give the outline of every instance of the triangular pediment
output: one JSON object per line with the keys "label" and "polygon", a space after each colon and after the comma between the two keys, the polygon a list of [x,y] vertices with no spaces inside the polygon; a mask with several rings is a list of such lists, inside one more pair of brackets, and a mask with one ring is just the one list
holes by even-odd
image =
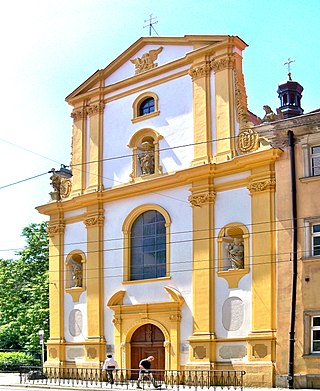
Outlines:
{"label": "triangular pediment", "polygon": [[[228,40],[231,37],[227,35],[186,35],[182,37],[141,37],[103,69],[98,70],[76,89],[71,94],[67,96],[66,101],[70,103],[78,97],[91,91],[108,86],[133,77],[175,61],[184,59],[187,64],[194,53],[198,54],[202,51],[208,50]],[[235,37],[238,41],[240,38]],[[244,47],[247,45],[243,43]]]}

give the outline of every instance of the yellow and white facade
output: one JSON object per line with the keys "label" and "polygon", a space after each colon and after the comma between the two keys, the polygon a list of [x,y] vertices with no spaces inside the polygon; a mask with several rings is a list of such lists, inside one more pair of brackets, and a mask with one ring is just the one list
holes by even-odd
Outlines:
{"label": "yellow and white facade", "polygon": [[[71,167],[73,173],[71,193],[59,200],[38,207],[39,212],[50,216],[48,231],[50,239],[50,337],[47,343],[49,366],[100,366],[107,352],[114,354],[121,368],[135,368],[140,354],[152,352],[157,358],[157,368],[176,369],[242,369],[247,371],[245,379],[247,385],[273,385],[276,341],[275,190],[275,163],[281,156],[281,150],[261,145],[247,109],[246,93],[242,71],[242,53],[247,45],[237,36],[190,35],[182,37],[142,37],[105,68],[95,73],[66,98],[72,109],[73,126]],[[158,218],[161,229],[161,264],[157,273],[149,278],[132,278],[135,240],[133,233],[142,217],[148,216],[149,212]],[[237,237],[242,242],[242,265],[233,267],[226,249]],[[151,168],[142,164],[148,147],[152,154]],[[73,265],[81,271],[81,279],[75,283]]]}

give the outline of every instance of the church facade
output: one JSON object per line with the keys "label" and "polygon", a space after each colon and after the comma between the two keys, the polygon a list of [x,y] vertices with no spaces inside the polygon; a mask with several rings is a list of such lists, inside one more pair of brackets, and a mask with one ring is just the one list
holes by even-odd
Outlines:
{"label": "church facade", "polygon": [[114,354],[121,368],[138,368],[138,361],[148,355],[155,355],[155,368],[162,369],[246,369],[245,382],[249,385],[273,385],[276,342],[276,307],[275,162],[281,157],[281,150],[261,142],[254,128],[255,117],[248,111],[242,65],[242,53],[246,45],[239,37],[224,35],[190,35],[182,37],[145,37],[138,40],[104,69],[97,71],[66,98],[72,109],[73,122],[71,167],[73,176],[70,180],[52,175],[53,190],[50,203],[38,207],[39,212],[49,216],[48,232],[50,241],[50,336],[47,342],[48,357],[46,366],[99,367],[107,353]]}

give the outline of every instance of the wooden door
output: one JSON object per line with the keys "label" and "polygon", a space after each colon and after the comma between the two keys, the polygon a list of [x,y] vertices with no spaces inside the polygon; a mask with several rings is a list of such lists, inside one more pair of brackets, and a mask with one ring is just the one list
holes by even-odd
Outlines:
{"label": "wooden door", "polygon": [[151,324],[146,324],[137,329],[133,335],[131,339],[131,369],[139,369],[139,362],[143,359],[149,356],[154,356],[154,360],[151,365],[151,369],[165,369],[165,350],[163,345],[164,343],[164,336],[161,330],[157,327]]}

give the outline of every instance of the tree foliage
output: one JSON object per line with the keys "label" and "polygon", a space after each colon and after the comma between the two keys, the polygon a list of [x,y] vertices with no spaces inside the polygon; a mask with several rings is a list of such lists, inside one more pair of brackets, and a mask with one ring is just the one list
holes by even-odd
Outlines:
{"label": "tree foliage", "polygon": [[48,241],[46,229],[47,223],[44,222],[39,224],[31,224],[23,229],[22,234],[25,238],[27,243],[26,247],[17,254],[20,257],[16,260],[10,260],[0,259],[0,349],[19,349],[30,351],[40,351],[39,337],[38,333],[42,328],[45,332],[45,336],[48,336],[49,314],[48,281]]}

